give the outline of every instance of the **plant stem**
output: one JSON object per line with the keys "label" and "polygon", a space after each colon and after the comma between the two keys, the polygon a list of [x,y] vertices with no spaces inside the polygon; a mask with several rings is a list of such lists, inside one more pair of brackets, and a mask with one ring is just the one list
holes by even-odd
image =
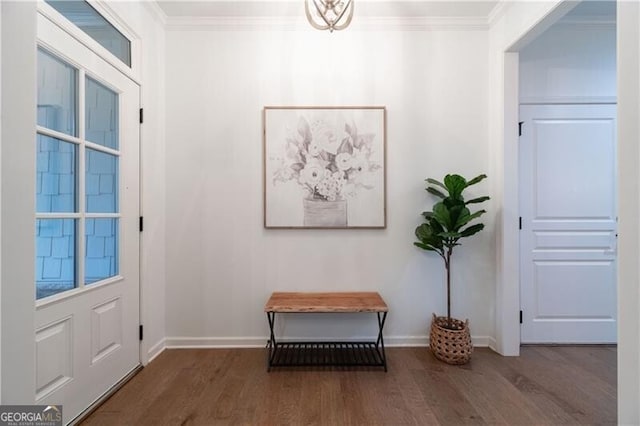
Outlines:
{"label": "plant stem", "polygon": [[445,264],[446,268],[447,276],[447,314],[448,326],[450,330],[452,326],[451,315],[451,288],[450,273],[451,267],[450,263],[452,251],[452,247],[449,247]]}

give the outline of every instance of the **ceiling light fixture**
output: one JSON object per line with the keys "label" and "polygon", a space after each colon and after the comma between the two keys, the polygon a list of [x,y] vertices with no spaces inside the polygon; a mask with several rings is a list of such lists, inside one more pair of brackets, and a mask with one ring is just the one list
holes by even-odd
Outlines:
{"label": "ceiling light fixture", "polygon": [[354,0],[304,0],[306,16],[310,24],[315,28],[321,30],[328,30],[331,32],[344,29],[350,24],[353,16]]}

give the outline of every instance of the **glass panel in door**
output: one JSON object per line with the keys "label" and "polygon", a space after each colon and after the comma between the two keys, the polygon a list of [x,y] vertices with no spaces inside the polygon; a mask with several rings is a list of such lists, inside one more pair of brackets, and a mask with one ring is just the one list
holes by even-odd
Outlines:
{"label": "glass panel in door", "polygon": [[[92,284],[117,275],[119,271],[119,197],[119,160],[118,151],[119,145],[118,94],[92,78],[87,77],[85,87],[86,98],[85,105],[85,131],[87,142],[94,144],[85,149],[85,212],[91,216],[86,219],[85,234],[85,284]],[[102,151],[103,147],[109,150]]]}
{"label": "glass panel in door", "polygon": [[77,230],[80,217],[78,207],[78,157],[79,146],[75,137],[78,131],[77,121],[78,101],[78,70],[54,55],[39,48],[37,54],[37,122],[39,129],[35,139],[36,147],[36,218],[35,227],[36,245],[35,268],[36,299],[51,296],[77,287]]}

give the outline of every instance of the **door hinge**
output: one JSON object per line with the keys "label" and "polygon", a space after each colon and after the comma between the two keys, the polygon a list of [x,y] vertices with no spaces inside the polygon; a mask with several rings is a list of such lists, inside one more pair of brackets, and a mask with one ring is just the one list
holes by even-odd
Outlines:
{"label": "door hinge", "polygon": [[522,230],[522,217],[519,217],[519,230]]}
{"label": "door hinge", "polygon": [[519,312],[519,323],[522,324],[523,322],[523,312],[521,309]]}
{"label": "door hinge", "polygon": [[140,108],[139,111],[139,123],[142,124],[143,122],[143,108]]}
{"label": "door hinge", "polygon": [[140,216],[139,219],[139,231],[142,232],[143,230],[144,225],[143,222],[143,216]]}
{"label": "door hinge", "polygon": [[522,126],[524,122],[522,121],[521,120],[518,124],[519,128],[519,132],[518,130],[519,136],[522,136]]}
{"label": "door hinge", "polygon": [[139,340],[142,341],[143,339],[143,325],[139,325]]}

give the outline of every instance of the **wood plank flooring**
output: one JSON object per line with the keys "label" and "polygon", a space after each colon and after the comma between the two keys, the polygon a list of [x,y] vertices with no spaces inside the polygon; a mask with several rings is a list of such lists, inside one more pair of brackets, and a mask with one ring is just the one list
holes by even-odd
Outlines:
{"label": "wood plank flooring", "polygon": [[521,357],[502,357],[487,349],[476,349],[469,364],[456,367],[437,361],[426,348],[387,348],[389,372],[385,373],[380,369],[289,368],[266,371],[266,353],[264,349],[212,349],[166,350],[85,420],[84,425],[428,425],[505,425],[616,424],[616,348],[609,346],[531,346],[522,348]]}

